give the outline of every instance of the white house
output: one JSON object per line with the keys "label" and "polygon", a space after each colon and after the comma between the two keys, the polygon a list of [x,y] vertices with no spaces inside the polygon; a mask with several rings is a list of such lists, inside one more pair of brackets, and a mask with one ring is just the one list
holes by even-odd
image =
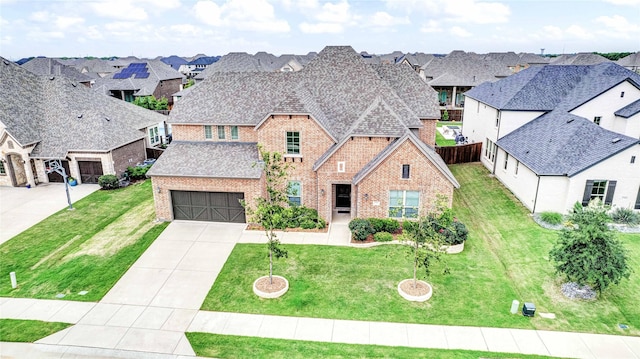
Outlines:
{"label": "white house", "polygon": [[483,84],[467,92],[464,109],[463,133],[473,142],[483,142],[482,163],[532,212],[554,211],[565,212],[577,201],[585,205],[596,196],[612,206],[640,209],[640,75],[613,63],[602,64],[583,66],[576,65],[533,67],[496,82]]}

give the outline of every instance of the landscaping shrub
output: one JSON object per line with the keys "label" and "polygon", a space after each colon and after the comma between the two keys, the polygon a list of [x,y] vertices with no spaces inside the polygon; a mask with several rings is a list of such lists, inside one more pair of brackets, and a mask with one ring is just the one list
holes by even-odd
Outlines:
{"label": "landscaping shrub", "polygon": [[618,207],[610,213],[610,217],[614,223],[630,225],[636,225],[640,224],[640,213],[638,213],[629,208]]}
{"label": "landscaping shrub", "polygon": [[349,224],[349,229],[351,230],[353,238],[358,241],[362,241],[366,240],[369,235],[374,233],[375,231],[369,220],[365,219],[356,219],[358,218],[352,220]]}
{"label": "landscaping shrub", "polygon": [[384,232],[378,232],[374,234],[374,240],[377,242],[388,242],[393,240],[393,236],[391,233],[382,231]]}
{"label": "landscaping shrub", "polygon": [[400,223],[396,219],[390,218],[368,218],[369,222],[370,222],[374,229],[374,233],[385,232],[394,233],[398,231],[400,227]]}
{"label": "landscaping shrub", "polygon": [[146,174],[149,169],[152,165],[148,165],[144,166],[139,166],[131,167],[131,166],[127,168],[127,174],[131,180],[136,180],[145,179]]}
{"label": "landscaping shrub", "polygon": [[463,243],[467,238],[468,234],[468,230],[465,225],[461,222],[457,221],[453,221],[448,227],[444,227],[440,225],[437,221],[432,221],[432,225],[434,230],[442,234],[445,245],[455,245]]}
{"label": "landscaping shrub", "polygon": [[109,190],[116,189],[120,187],[120,184],[118,179],[117,176],[110,174],[106,174],[108,175],[103,175],[98,178],[98,183],[103,190]]}
{"label": "landscaping shrub", "polygon": [[553,225],[559,225],[563,222],[563,218],[562,214],[555,212],[542,212],[540,215],[540,219],[546,223]]}

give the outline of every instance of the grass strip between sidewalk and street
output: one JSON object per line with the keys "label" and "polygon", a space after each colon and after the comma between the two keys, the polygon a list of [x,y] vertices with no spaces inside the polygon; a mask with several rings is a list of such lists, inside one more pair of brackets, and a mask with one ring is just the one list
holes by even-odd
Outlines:
{"label": "grass strip between sidewalk and street", "polygon": [[46,322],[33,320],[0,319],[0,341],[7,342],[25,342],[29,343],[34,342],[71,326],[72,324],[56,322]]}
{"label": "grass strip between sidewalk and street", "polygon": [[[156,222],[151,182],[147,180],[120,189],[108,191],[99,190],[76,202],[72,211],[63,209],[0,245],[0,277],[8,279],[0,281],[0,296],[85,301],[96,301],[101,299],[169,224]],[[9,272],[16,272],[18,287],[12,290],[9,279]]]}
{"label": "grass strip between sidewalk and street", "polygon": [[398,347],[319,342],[264,338],[220,335],[204,333],[185,333],[197,356],[212,357],[226,359],[260,358],[264,359],[277,358],[297,359],[316,358],[398,358],[461,359],[497,358],[541,359],[551,357],[543,356],[476,351]]}

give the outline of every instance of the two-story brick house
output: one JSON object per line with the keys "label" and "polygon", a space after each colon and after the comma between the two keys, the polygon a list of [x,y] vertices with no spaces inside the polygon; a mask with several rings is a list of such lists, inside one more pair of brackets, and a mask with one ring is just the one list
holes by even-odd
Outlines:
{"label": "two-story brick house", "polygon": [[148,173],[153,182],[157,216],[162,220],[183,219],[245,222],[247,218],[237,199],[244,199],[250,203],[264,193],[264,177],[259,167],[258,143],[267,151],[280,151],[293,167],[289,172],[290,201],[316,209],[323,218],[330,220],[334,211],[349,212],[352,217],[408,216],[429,208],[438,193],[450,198],[459,184],[432,147],[435,142],[435,123],[439,117],[437,94],[409,66],[369,65],[350,47],[327,47],[303,69],[297,72],[215,73],[196,87],[175,106],[169,118],[173,131],[173,142]]}

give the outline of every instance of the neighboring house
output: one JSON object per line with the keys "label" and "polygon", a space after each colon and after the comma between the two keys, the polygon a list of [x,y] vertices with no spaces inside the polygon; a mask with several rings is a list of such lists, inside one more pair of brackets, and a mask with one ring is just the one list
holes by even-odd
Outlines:
{"label": "neighboring house", "polygon": [[259,144],[267,151],[283,153],[285,161],[293,166],[289,173],[289,201],[318,210],[320,216],[330,221],[335,212],[348,212],[353,217],[409,217],[431,209],[437,194],[444,194],[451,201],[454,189],[460,185],[431,145],[435,143],[435,125],[439,115],[436,93],[410,67],[390,65],[369,65],[350,47],[327,47],[299,72],[214,72],[177,103],[169,117],[173,132],[173,141],[147,174],[152,178],[157,217],[162,220],[184,219],[191,220],[245,222],[248,218],[238,200],[243,199],[252,205],[265,191],[264,177],[259,166]]}
{"label": "neighboring house", "polygon": [[414,70],[419,72],[421,67],[431,61],[434,57],[434,55],[422,53],[408,53],[396,59],[396,64],[405,64],[411,66]]}
{"label": "neighboring house", "polygon": [[525,69],[531,66],[541,66],[549,64],[550,60],[548,58],[530,53],[521,53],[517,54],[513,52],[492,52],[484,55],[484,58],[488,58],[499,62],[503,64],[513,73],[515,73]]}
{"label": "neighboring house", "polygon": [[113,66],[109,61],[98,59],[93,59],[89,60],[85,59],[78,59],[71,65],[75,68],[80,72],[94,79],[106,77],[118,70]]}
{"label": "neighboring house", "polygon": [[191,78],[195,76],[203,71],[208,67],[213,64],[221,58],[218,56],[203,56],[195,59],[180,66],[179,67],[178,71],[183,74],[189,78]]}
{"label": "neighboring house", "polygon": [[612,62],[612,61],[600,55],[592,53],[579,53],[575,54],[571,54],[563,55],[550,59],[550,65],[593,65],[598,64],[604,62]]}
{"label": "neighboring house", "polygon": [[190,62],[183,58],[176,55],[172,55],[172,56],[162,58],[159,60],[170,66],[175,70],[178,71],[182,65],[188,64],[186,63]]}
{"label": "neighboring house", "polygon": [[435,57],[420,68],[420,74],[438,93],[438,98],[441,110],[447,110],[450,120],[462,120],[462,110],[464,106],[464,93],[484,82],[493,82],[513,74],[510,70],[500,62],[474,53],[467,53],[463,51],[454,51],[443,57]]}
{"label": "neighboring house", "polygon": [[635,52],[623,58],[619,59],[616,63],[630,70],[640,74],[640,52]]}
{"label": "neighboring house", "polygon": [[564,213],[577,201],[585,205],[596,196],[612,206],[640,209],[640,76],[610,61],[601,64],[584,66],[575,65],[532,67],[497,82],[483,84],[467,92],[464,111],[463,131],[470,141],[483,143],[482,163],[532,212],[554,211]]}
{"label": "neighboring house", "polygon": [[207,78],[211,74],[217,72],[295,72],[300,70],[318,54],[311,52],[306,55],[294,55],[286,54],[278,57],[274,55],[264,52],[259,52],[253,55],[242,52],[233,52],[223,56],[216,62],[200,73],[194,76],[195,81],[201,81]]}
{"label": "neighboring house", "polygon": [[38,75],[44,75],[63,76],[68,78],[88,87],[91,87],[92,77],[82,73],[73,67],[65,65],[55,59],[49,58],[35,58],[21,65],[24,68]]}
{"label": "neighboring house", "polygon": [[172,95],[182,89],[182,85],[185,78],[182,74],[176,71],[166,64],[160,61],[153,60],[149,60],[144,62],[134,62],[112,74],[104,78],[96,79],[93,89],[97,92],[129,102],[133,102],[134,98],[152,95],[159,99],[163,97],[167,98],[169,102],[170,107],[173,103]]}
{"label": "neighboring house", "polygon": [[96,93],[92,90],[62,76],[38,76],[5,59],[0,58],[0,118],[0,186],[33,186],[45,182],[62,182],[62,177],[55,173],[47,174],[45,170],[50,160],[61,160],[68,174],[82,183],[96,183],[101,174],[115,174],[119,176],[129,167],[144,161],[146,157],[146,144],[148,130],[164,119],[163,115]]}

